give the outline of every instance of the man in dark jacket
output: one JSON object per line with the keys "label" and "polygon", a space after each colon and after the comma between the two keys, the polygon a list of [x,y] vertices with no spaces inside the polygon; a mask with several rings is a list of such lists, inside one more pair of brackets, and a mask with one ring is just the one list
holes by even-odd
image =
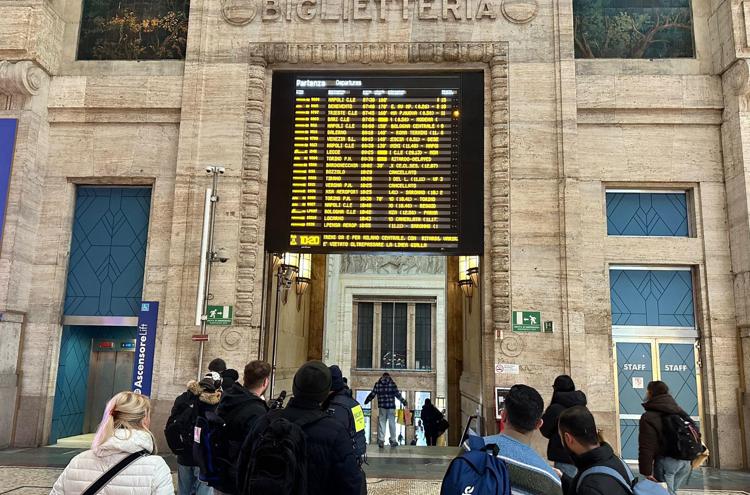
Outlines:
{"label": "man in dark jacket", "polygon": [[[289,402],[286,408],[277,413],[273,411],[259,420],[248,437],[242,453],[252,452],[255,443],[259,441],[273,420],[271,416],[275,414],[291,422],[301,422],[319,416],[315,421],[302,423],[301,427],[305,435],[307,452],[307,495],[350,495],[360,493],[363,482],[363,475],[356,457],[351,437],[346,428],[331,416],[322,411],[322,405],[329,395],[332,381],[330,370],[321,361],[311,361],[301,366],[293,378],[293,388],[294,396]],[[238,480],[240,486],[245,486],[247,473],[241,469]],[[241,457],[239,465],[244,465],[244,461]]]}
{"label": "man in dark jacket", "polygon": [[[228,440],[227,445],[229,451],[221,456],[233,462],[238,458],[244,439],[252,429],[256,421],[268,411],[267,403],[262,397],[269,385],[271,368],[270,364],[264,361],[252,361],[245,366],[243,376],[243,386],[236,382],[225,392],[217,409],[217,414],[226,422],[225,436]],[[214,494],[219,495],[236,493],[236,465],[232,462],[231,467],[222,477],[221,483],[214,487]]]}
{"label": "man in dark jacket", "polygon": [[426,440],[428,446],[436,446],[438,437],[440,436],[440,422],[443,418],[443,414],[431,403],[430,399],[425,399],[423,407],[421,411],[420,419],[421,419],[424,427]]}
{"label": "man in dark jacket", "polygon": [[585,406],[575,406],[565,410],[559,415],[558,432],[562,447],[568,453],[578,470],[578,474],[574,478],[564,473],[562,481],[565,495],[630,495],[629,491],[615,477],[602,473],[593,473],[585,475],[586,470],[596,467],[605,467],[613,469],[622,476],[624,480],[629,481],[632,474],[626,464],[614,454],[613,450],[607,443],[600,443],[594,418]]}
{"label": "man in dark jacket", "polygon": [[662,381],[651,381],[647,387],[647,399],[643,406],[646,412],[640,417],[639,428],[639,470],[643,476],[653,481],[666,482],[668,490],[673,494],[688,481],[691,470],[691,462],[687,460],[676,459],[669,456],[669,449],[664,434],[664,417],[674,414],[692,422],[688,414],[680,407],[669,393],[669,387]]}
{"label": "man in dark jacket", "polygon": [[196,418],[200,415],[204,415],[206,411],[214,410],[220,399],[221,395],[218,389],[220,379],[219,375],[210,372],[199,382],[192,380],[188,383],[186,392],[177,397],[172,408],[165,432],[171,450],[177,455],[178,469],[178,495],[208,495],[212,492],[209,486],[199,481],[199,469],[193,457],[192,440]]}
{"label": "man in dark jacket", "polygon": [[547,450],[547,458],[554,463],[555,468],[572,477],[576,475],[576,468],[566,449],[562,445],[557,426],[559,415],[567,409],[576,406],[587,406],[587,399],[583,392],[575,390],[575,384],[569,375],[560,375],[555,380],[553,386],[553,395],[551,401],[542,418],[543,424],[540,430],[543,436],[549,440]]}
{"label": "man in dark jacket", "polygon": [[[350,390],[345,384],[341,369],[337,365],[329,366],[332,378],[331,385],[331,392],[323,408],[329,412],[335,420],[344,426],[350,434],[354,446],[354,450],[360,466],[364,463],[367,445],[365,434],[365,419],[364,412],[359,402],[351,397]],[[363,495],[367,493],[366,483],[364,483],[361,491]],[[365,476],[363,472],[363,481]]]}
{"label": "man in dark jacket", "polygon": [[389,373],[385,372],[382,376],[375,384],[372,391],[365,400],[365,404],[370,403],[377,395],[378,405],[378,417],[379,421],[378,430],[378,444],[379,448],[384,448],[386,429],[386,424],[390,431],[390,444],[392,448],[398,446],[396,426],[395,407],[395,400],[397,397],[404,406],[408,405]]}

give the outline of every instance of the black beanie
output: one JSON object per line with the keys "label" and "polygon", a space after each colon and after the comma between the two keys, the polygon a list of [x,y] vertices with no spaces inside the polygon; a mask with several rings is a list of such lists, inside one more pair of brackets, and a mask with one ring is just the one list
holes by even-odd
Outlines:
{"label": "black beanie", "polygon": [[554,391],[559,392],[571,392],[575,391],[575,386],[573,381],[571,377],[567,375],[559,375],[555,380],[553,386]]}
{"label": "black beanie", "polygon": [[331,391],[337,392],[345,388],[345,384],[342,372],[340,368],[336,365],[331,365],[329,369],[331,373]]}
{"label": "black beanie", "polygon": [[323,403],[331,391],[331,375],[330,371],[326,365],[319,361],[309,361],[300,367],[294,376],[293,385],[293,391],[296,398],[312,400],[318,403]]}

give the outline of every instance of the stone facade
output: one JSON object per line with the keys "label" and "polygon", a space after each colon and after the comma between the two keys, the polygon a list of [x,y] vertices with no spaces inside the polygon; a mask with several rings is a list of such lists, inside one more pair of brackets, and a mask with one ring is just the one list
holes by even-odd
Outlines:
{"label": "stone facade", "polygon": [[[750,200],[745,152],[750,150],[750,27],[748,1],[696,0],[692,2],[696,56],[691,59],[647,60],[575,60],[572,0],[532,0],[376,2],[257,2],[253,0],[192,0],[186,61],[75,61],[82,0],[21,0],[0,3],[0,116],[20,120],[0,262],[1,341],[0,387],[8,399],[0,409],[0,445],[43,445],[49,436],[61,332],[61,320],[76,184],[147,184],[154,187],[143,299],[162,301],[154,374],[155,424],[162,424],[173,399],[197,370],[194,313],[206,164],[224,165],[215,244],[225,248],[231,260],[214,268],[211,290],[216,300],[235,304],[235,325],[213,333],[206,355],[222,355],[234,368],[259,354],[266,307],[263,251],[270,115],[271,74],[279,69],[350,70],[434,70],[477,69],[485,72],[485,249],[477,304],[480,360],[461,380],[463,402],[480,402],[486,416],[493,417],[493,388],[521,380],[538,388],[548,400],[554,376],[567,371],[589,395],[592,410],[611,438],[616,437],[617,421],[608,273],[610,264],[667,264],[692,266],[696,275],[697,323],[700,329],[704,427],[716,466],[747,467],[750,419],[745,378],[750,372],[750,225]],[[689,238],[641,239],[606,237],[604,201],[605,187],[686,187],[694,194],[695,235]],[[557,326],[554,334],[520,335],[510,333],[511,309],[536,308]],[[495,363],[519,363],[521,376],[495,375]]]}

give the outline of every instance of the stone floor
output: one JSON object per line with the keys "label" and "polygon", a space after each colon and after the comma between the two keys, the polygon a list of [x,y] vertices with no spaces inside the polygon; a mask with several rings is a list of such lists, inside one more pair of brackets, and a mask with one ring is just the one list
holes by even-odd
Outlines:
{"label": "stone floor", "polygon": [[[404,447],[397,449],[376,450],[369,455],[369,463],[365,468],[368,478],[368,494],[373,495],[438,495],[440,491],[440,481],[448,465],[456,453],[456,448],[436,448],[429,450],[416,447]],[[25,495],[36,495],[47,494],[62,469],[80,450],[60,447],[45,447],[36,449],[12,449],[0,451],[0,494]],[[694,472],[686,489],[679,495],[750,495],[750,473],[733,471],[721,471],[713,469],[702,469]],[[174,456],[169,455],[164,457],[172,468],[176,469]]]}

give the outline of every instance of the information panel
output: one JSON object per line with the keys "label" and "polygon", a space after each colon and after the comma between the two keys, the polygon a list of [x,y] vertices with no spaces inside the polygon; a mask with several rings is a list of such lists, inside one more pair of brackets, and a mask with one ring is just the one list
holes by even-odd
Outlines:
{"label": "information panel", "polygon": [[281,73],[274,76],[266,250],[271,251],[307,250],[315,252],[376,251],[416,251],[446,253],[480,253],[482,244],[482,142],[482,73],[460,73],[441,75],[396,74],[380,75],[314,73],[306,74]]}

